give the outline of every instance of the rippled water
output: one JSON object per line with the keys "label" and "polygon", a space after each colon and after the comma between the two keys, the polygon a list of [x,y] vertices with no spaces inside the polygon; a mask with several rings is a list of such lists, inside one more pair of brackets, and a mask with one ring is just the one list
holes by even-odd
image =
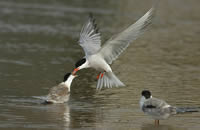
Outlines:
{"label": "rippled water", "polygon": [[14,129],[21,130],[30,128],[35,129],[84,129],[123,130],[200,130],[200,113],[195,113],[173,116],[167,120],[161,121],[161,125],[158,127],[153,126],[153,120],[145,116],[139,109],[138,101],[140,97],[140,93],[143,89],[147,89],[151,90],[154,96],[165,100],[172,105],[177,106],[200,106],[200,29],[199,0],[169,0],[161,1],[159,5],[156,17],[150,30],[133,43],[120,57],[112,66],[113,71],[127,87],[109,89],[105,89],[99,92],[96,91],[96,78],[97,72],[94,72],[90,69],[79,72],[79,77],[75,79],[72,85],[71,96],[69,103],[50,105],[42,105],[41,97],[45,96],[50,88],[62,80],[63,75],[67,72],[72,71],[75,62],[84,55],[81,47],[77,43],[80,30],[83,24],[87,19],[89,12],[93,12],[102,33],[102,40],[105,41],[110,37],[134,22],[144,14],[152,6],[152,1],[138,0],[103,0],[99,1],[79,0],[62,0],[58,1],[50,0],[20,0],[16,1],[12,0],[1,0],[0,3],[0,103],[0,129]]}

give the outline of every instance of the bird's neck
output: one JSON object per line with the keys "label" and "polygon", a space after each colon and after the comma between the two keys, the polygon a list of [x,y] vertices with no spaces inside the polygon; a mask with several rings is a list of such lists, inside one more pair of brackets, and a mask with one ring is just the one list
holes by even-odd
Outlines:
{"label": "bird's neck", "polygon": [[71,76],[64,82],[67,87],[68,87],[68,88],[70,92],[70,88],[73,78],[73,77]]}
{"label": "bird's neck", "polygon": [[86,62],[79,67],[80,70],[84,68],[89,68],[90,66],[89,67],[89,62],[86,58]]}

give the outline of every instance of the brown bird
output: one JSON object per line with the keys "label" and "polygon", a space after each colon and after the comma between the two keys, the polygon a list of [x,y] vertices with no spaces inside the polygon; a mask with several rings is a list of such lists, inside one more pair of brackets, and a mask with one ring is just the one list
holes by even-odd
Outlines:
{"label": "brown bird", "polygon": [[46,98],[45,103],[49,104],[54,103],[63,103],[68,101],[69,100],[70,92],[70,88],[72,81],[76,76],[77,78],[77,75],[72,75],[71,73],[67,73],[64,77],[63,82],[62,82],[56,86],[54,86],[54,87],[50,89],[49,94],[47,96],[47,100]]}

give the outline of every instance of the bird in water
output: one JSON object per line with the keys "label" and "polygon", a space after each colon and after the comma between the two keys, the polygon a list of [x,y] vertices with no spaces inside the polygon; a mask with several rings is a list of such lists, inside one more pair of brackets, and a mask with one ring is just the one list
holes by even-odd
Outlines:
{"label": "bird in water", "polygon": [[83,49],[86,55],[75,64],[75,69],[73,70],[73,74],[74,74],[78,71],[84,68],[93,68],[100,72],[97,77],[98,80],[97,85],[97,89],[101,89],[103,86],[107,88],[110,88],[114,86],[118,87],[119,86],[125,86],[117,77],[113,72],[110,66],[114,60],[116,60],[118,57],[129,45],[131,43],[135,40],[142,34],[143,34],[147,27],[151,24],[155,8],[154,9],[154,5],[148,12],[137,21],[119,34],[112,37],[102,46],[101,45],[101,37],[94,19],[93,16],[90,16],[88,21],[87,22],[83,27],[80,34],[79,44]]}
{"label": "bird in water", "polygon": [[159,120],[163,120],[168,118],[172,115],[180,114],[188,112],[199,112],[199,108],[192,108],[186,107],[178,108],[170,105],[163,100],[152,97],[151,92],[148,90],[143,90],[141,94],[142,96],[140,100],[140,108],[144,113],[148,115],[155,120],[155,125],[159,125]]}
{"label": "bird in water", "polygon": [[63,103],[68,101],[69,100],[70,92],[70,87],[72,82],[75,77],[77,77],[77,75],[72,75],[71,73],[67,73],[64,77],[63,82],[62,82],[56,86],[54,86],[54,87],[50,89],[49,94],[48,94],[46,99],[45,102],[46,104],[57,103]]}

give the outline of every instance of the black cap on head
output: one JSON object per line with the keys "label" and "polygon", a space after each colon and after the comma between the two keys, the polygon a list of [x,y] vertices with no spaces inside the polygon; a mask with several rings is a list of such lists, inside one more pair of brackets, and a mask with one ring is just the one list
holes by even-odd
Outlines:
{"label": "black cap on head", "polygon": [[77,68],[86,62],[86,59],[84,58],[76,62],[75,67]]}
{"label": "black cap on head", "polygon": [[148,90],[143,90],[141,94],[143,96],[147,99],[151,97],[151,92]]}
{"label": "black cap on head", "polygon": [[72,73],[68,73],[66,74],[65,75],[63,81],[64,82],[68,79],[71,74]]}

